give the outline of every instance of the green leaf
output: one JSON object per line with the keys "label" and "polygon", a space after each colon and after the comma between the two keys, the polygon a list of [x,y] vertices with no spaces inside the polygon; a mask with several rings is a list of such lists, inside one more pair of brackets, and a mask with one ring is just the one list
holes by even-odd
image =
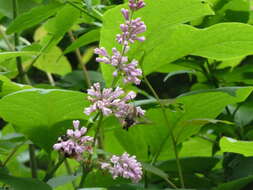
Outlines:
{"label": "green leaf", "polygon": [[[184,174],[191,173],[205,173],[209,171],[218,163],[219,159],[214,157],[186,157],[184,158],[180,158],[180,161],[182,168]],[[158,167],[163,171],[167,172],[168,173],[173,173],[171,172],[177,173],[177,169],[176,160],[170,160],[162,162],[156,167]]]}
{"label": "green leaf", "polygon": [[167,173],[166,173],[162,170],[150,164],[144,163],[142,163],[142,165],[143,169],[162,178],[166,181],[168,181],[168,177],[169,177]]}
{"label": "green leaf", "polygon": [[[1,13],[6,16],[10,18],[14,17],[13,16],[12,1],[0,0],[0,13]],[[36,6],[38,6],[38,4],[32,1],[23,0],[19,0],[18,2],[19,6],[19,13],[21,14]]]}
{"label": "green leaf", "polygon": [[78,175],[73,175],[71,176],[61,176],[50,179],[47,183],[48,184],[53,188],[67,184],[73,181],[78,177],[80,176]]}
{"label": "green leaf", "polygon": [[46,53],[41,55],[35,63],[34,66],[38,67],[37,68],[42,70],[46,72],[62,75],[62,76],[67,74],[67,73],[71,72],[71,66],[68,60],[65,56],[62,55],[62,53],[61,49],[55,46],[50,49],[49,52]]}
{"label": "green leaf", "polygon": [[213,190],[241,190],[248,184],[253,181],[253,176],[248,176],[250,177],[247,177],[239,179],[225,183],[224,183],[220,185],[216,188]]}
{"label": "green leaf", "polygon": [[250,2],[242,0],[232,0],[228,1],[223,1],[224,6],[215,6],[213,7],[215,11],[216,14],[213,16],[207,19],[205,19],[204,26],[208,26],[213,25],[219,22],[240,22],[247,23],[249,19],[250,11]]}
{"label": "green leaf", "polygon": [[[137,17],[141,17],[144,21],[147,26],[147,32],[144,34],[147,38],[146,42],[142,43],[136,43],[131,49],[129,53],[131,54],[130,58],[136,58],[137,60],[136,54],[144,50],[149,56],[154,58],[151,62],[145,58],[145,65],[144,63],[145,72],[148,73],[154,70],[150,68],[158,68],[158,65],[163,65],[168,62],[165,57],[169,56],[175,52],[175,50],[171,51],[165,49],[161,49],[167,46],[173,48],[168,40],[170,39],[170,33],[166,30],[179,24],[188,22],[202,16],[213,14],[212,10],[210,8],[207,3],[203,3],[199,0],[179,0],[181,1],[173,0],[168,1],[166,0],[159,0],[158,2],[151,0],[146,0],[146,7],[139,11],[133,16]],[[109,52],[112,47],[116,46],[115,38],[116,34],[120,33],[120,29],[119,25],[124,22],[120,10],[123,6],[118,6],[118,7],[111,9],[104,15],[103,26],[101,33],[101,41],[100,46],[107,48]],[[102,66],[103,72],[106,77],[106,81],[108,82],[113,79],[111,75],[112,71],[110,66],[103,64]],[[165,50],[167,55],[163,55]],[[164,64],[164,59],[166,61]]]}
{"label": "green leaf", "polygon": [[253,110],[253,102],[251,98],[250,100],[243,103],[236,112],[236,113],[234,117],[234,119],[238,126],[243,127],[249,124],[253,121],[253,114],[252,116]]}
{"label": "green leaf", "polygon": [[[146,74],[155,71],[166,64],[174,61],[184,56],[189,55],[193,55],[200,56],[213,59],[222,60],[227,60],[239,58],[247,55],[252,54],[253,41],[251,40],[253,36],[253,27],[249,25],[238,23],[225,23],[221,24],[218,24],[205,29],[197,29],[191,26],[185,25],[180,25],[172,29],[168,28],[167,30],[159,31],[158,37],[160,36],[156,41],[148,40],[143,49],[145,52],[145,56],[143,64],[144,69]],[[160,60],[158,64],[155,60]],[[160,45],[155,46],[154,42],[155,43]],[[156,48],[151,49],[152,46]],[[187,46],[183,45],[187,43]]]}
{"label": "green leaf", "polygon": [[15,58],[21,56],[28,56],[30,57],[38,54],[38,52],[28,51],[19,51],[15,52],[0,52],[0,62],[2,62],[8,59]]}
{"label": "green leaf", "polygon": [[63,90],[53,90],[33,89],[15,92],[6,96],[0,100],[0,115],[4,120],[9,122],[14,125],[16,130],[24,135],[30,139],[37,145],[43,148],[48,151],[52,150],[52,145],[57,141],[57,137],[65,133],[67,128],[72,127],[72,120],[77,119],[88,118],[83,113],[83,109],[89,105],[86,99],[86,95],[83,93],[71,91]]}
{"label": "green leaf", "polygon": [[66,54],[82,46],[84,46],[94,42],[98,41],[100,36],[100,30],[98,29],[94,29],[96,30],[92,30],[84,34],[74,41],[71,45],[66,48],[66,50],[64,50],[64,54]]}
{"label": "green leaf", "polygon": [[45,36],[42,43],[44,44],[46,48],[45,47],[44,52],[46,51],[57,44],[63,37],[66,32],[72,27],[80,16],[80,11],[68,4],[66,4],[57,14],[54,18],[50,19],[45,25],[45,29],[48,31],[48,35]]}
{"label": "green leaf", "polygon": [[32,88],[31,86],[20,84],[13,82],[9,79],[6,77],[2,75],[0,75],[0,82],[2,82],[2,84],[0,86],[0,98],[4,96],[13,92],[14,92],[26,89]]}
{"label": "green leaf", "polygon": [[220,141],[220,147],[222,152],[230,152],[242,154],[245,156],[253,156],[253,141],[239,141],[232,138],[226,137],[222,137],[222,139]]}
{"label": "green leaf", "polygon": [[0,181],[4,182],[4,183],[9,185],[16,190],[35,190],[33,189],[40,190],[52,190],[52,188],[50,186],[43,182],[36,179],[28,178],[21,178],[8,175],[1,173],[0,177]]}
{"label": "green leaf", "polygon": [[177,98],[176,103],[184,105],[183,106],[184,111],[180,112],[173,112],[168,116],[172,119],[171,124],[174,129],[174,133],[178,142],[181,142],[192,135],[197,133],[203,124],[192,123],[186,122],[195,119],[212,119],[217,117],[224,109],[227,105],[236,103],[244,101],[250,94],[252,92],[253,88],[249,87],[227,87],[223,88],[220,88],[212,90],[208,90],[198,91],[192,93],[188,93],[184,95]]}
{"label": "green leaf", "polygon": [[[183,142],[194,134],[198,133],[201,128],[208,120],[216,118],[224,109],[229,104],[233,104],[239,102],[244,101],[253,90],[251,87],[244,87],[240,88],[233,87],[235,88],[223,88],[204,91],[205,90],[186,94],[175,99],[172,105],[181,106],[181,109],[176,110],[166,109],[166,113],[169,120],[169,126],[168,128],[160,109],[156,108],[147,110],[145,116],[147,123],[141,125],[137,125],[130,128],[129,131],[122,130],[120,124],[115,123],[110,125],[111,130],[113,130],[116,138],[121,145],[128,153],[136,155],[139,159],[148,160],[148,154],[155,155],[163,144],[165,148],[161,153],[159,159],[162,160],[175,157],[172,151],[167,151],[172,149],[172,146],[169,133],[169,128],[173,130],[177,143]],[[203,120],[206,122],[190,122],[194,120]],[[210,156],[211,154],[211,147],[207,144],[206,148],[210,147]],[[204,151],[201,155],[208,155]],[[113,152],[113,146],[109,149]],[[109,138],[105,140],[109,140]]]}
{"label": "green leaf", "polygon": [[7,30],[7,34],[10,34],[16,32],[20,32],[35,25],[40,23],[49,17],[55,14],[62,5],[62,4],[55,2],[45,5],[38,6],[21,15],[18,16],[9,26]]}

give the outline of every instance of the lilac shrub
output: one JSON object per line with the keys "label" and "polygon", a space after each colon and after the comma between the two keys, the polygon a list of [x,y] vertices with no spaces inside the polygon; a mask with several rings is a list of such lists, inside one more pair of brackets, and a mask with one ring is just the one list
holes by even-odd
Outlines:
{"label": "lilac shrub", "polygon": [[[138,66],[138,61],[134,59],[130,61],[126,55],[130,48],[130,45],[137,41],[143,42],[146,38],[144,36],[140,36],[140,34],[146,31],[146,26],[140,18],[133,18],[134,12],[145,6],[145,3],[141,0],[129,0],[129,9],[122,8],[121,11],[125,21],[120,27],[122,33],[116,35],[116,41],[122,46],[120,51],[113,47],[111,56],[104,47],[96,48],[94,52],[101,57],[96,58],[97,62],[108,64],[116,68],[112,75],[117,79],[117,77],[122,77],[124,83],[131,83],[139,85],[141,81],[142,71]],[[114,115],[113,116],[117,117],[125,130],[136,123],[134,119],[144,116],[145,112],[141,107],[135,106],[132,102],[136,96],[135,91],[125,92],[120,86],[108,88],[102,88],[99,83],[94,83],[87,91],[88,99],[91,103],[91,105],[83,110],[86,115],[90,115],[96,111],[98,117]],[[56,150],[62,153],[66,157],[70,157],[80,161],[85,160],[83,153],[87,152],[87,153],[91,154],[87,157],[89,162],[83,162],[81,164],[90,163],[92,151],[96,143],[97,134],[95,134],[94,138],[89,136],[85,136],[87,129],[83,127],[79,129],[80,121],[73,121],[73,123],[75,130],[69,129],[67,130],[67,134],[59,137],[58,142],[52,147]],[[142,177],[142,165],[136,160],[136,156],[131,156],[127,153],[125,153],[120,156],[113,155],[109,160],[98,161],[101,165],[101,169],[109,171],[113,178],[122,177],[127,179],[131,179],[131,181],[136,183],[140,181]],[[97,127],[100,127],[99,122]]]}

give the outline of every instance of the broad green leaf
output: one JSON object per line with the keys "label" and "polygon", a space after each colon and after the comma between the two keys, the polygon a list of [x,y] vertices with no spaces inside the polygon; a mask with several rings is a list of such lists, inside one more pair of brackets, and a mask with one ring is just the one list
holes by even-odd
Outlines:
{"label": "broad green leaf", "polygon": [[36,179],[28,178],[21,178],[8,175],[1,173],[0,177],[0,181],[4,182],[4,183],[9,185],[16,190],[35,190],[33,189],[40,190],[52,190],[52,188],[48,185],[43,182]]}
{"label": "broad green leaf", "polygon": [[[172,129],[177,142],[178,143],[183,142],[191,136],[197,133],[206,122],[191,122],[195,120],[203,119],[201,120],[214,119],[224,110],[225,106],[239,102],[244,101],[253,90],[251,87],[235,87],[233,88],[223,88],[211,90],[201,91],[190,93],[180,96],[175,100],[173,105],[181,105],[181,109],[176,110],[166,109],[166,113],[169,120],[169,128],[168,128],[160,108],[150,109],[146,112],[145,117],[147,120],[147,124],[138,125],[131,127],[128,131],[122,130],[122,127],[118,124],[110,125],[111,130],[114,130],[115,136],[124,149],[131,154],[135,154],[139,159],[148,160],[148,154],[155,155],[161,146],[166,147],[162,151],[159,158],[161,160],[172,158],[174,158],[174,156],[170,138],[169,129]],[[207,152],[203,152],[202,156],[207,156]],[[212,147],[208,145],[210,152]],[[187,153],[187,150],[183,151]]]}
{"label": "broad green leaf", "polygon": [[84,34],[74,41],[70,46],[65,49],[67,50],[64,50],[64,54],[66,54],[82,46],[84,46],[97,41],[99,40],[100,30],[98,29],[94,29],[96,30],[91,30],[91,31]]}
{"label": "broad green leaf", "polygon": [[176,103],[183,105],[184,112],[171,112],[171,116],[170,113],[168,117],[172,119],[171,124],[174,129],[174,133],[178,142],[181,142],[192,135],[198,132],[200,128],[203,124],[196,124],[188,122],[194,119],[209,119],[216,118],[224,109],[227,105],[236,103],[244,101],[250,94],[252,92],[253,88],[249,87],[227,87],[211,90],[196,91],[195,93],[189,93],[184,95],[177,98]]}
{"label": "broad green leaf", "polygon": [[216,188],[213,189],[216,190],[241,190],[248,184],[253,181],[253,176],[248,176],[250,177],[247,177],[239,179],[225,183],[224,183],[220,185]]}
{"label": "broad green leaf", "polygon": [[199,137],[193,137],[188,140],[182,143],[182,147],[179,153],[179,156],[182,157],[194,157],[198,156],[205,157],[212,156],[212,152],[213,144],[212,142],[206,140]]}
{"label": "broad green leaf", "polygon": [[242,154],[245,156],[253,156],[253,141],[242,141],[236,140],[232,138],[226,137],[222,137],[222,139],[220,141],[220,147],[222,152],[230,152]]}
{"label": "broad green leaf", "polygon": [[[184,174],[191,173],[205,173],[209,171],[218,163],[219,159],[215,157],[186,157],[184,158],[180,158],[180,161],[182,168]],[[176,160],[170,160],[159,163],[157,166],[158,167],[163,171],[170,173],[177,173],[177,169]]]}
{"label": "broad green leaf", "polygon": [[63,37],[66,32],[73,26],[79,17],[80,15],[80,11],[68,4],[66,4],[57,14],[54,18],[52,18],[45,24],[45,28],[48,32],[48,35],[45,36],[41,43],[46,47],[44,50],[45,51],[46,51],[57,44]]}
{"label": "broad green leaf", "polygon": [[85,93],[63,90],[54,90],[32,89],[29,90],[25,90],[10,94],[6,96],[0,100],[0,115],[4,120],[9,122],[14,125],[17,131],[23,134],[30,139],[37,145],[43,148],[48,151],[52,150],[52,146],[56,141],[58,136],[64,134],[66,129],[72,127],[71,120],[77,119],[88,118],[83,114],[83,110],[88,104]]}
{"label": "broad green leaf", "polygon": [[34,65],[35,66],[39,69],[40,69],[46,72],[62,75],[62,76],[67,74],[67,73],[71,72],[71,66],[68,60],[65,56],[62,55],[62,53],[61,49],[55,46],[56,47],[52,47],[47,53],[41,55],[38,59]]}
{"label": "broad green leaf", "polygon": [[[252,54],[253,41],[251,40],[253,36],[253,27],[249,25],[238,23],[222,23],[224,24],[219,24],[203,29],[197,29],[191,26],[187,25],[180,25],[176,27],[161,31],[159,30],[158,36],[160,36],[156,41],[148,40],[147,41],[142,50],[145,51],[145,56],[143,64],[144,70],[146,74],[155,71],[164,65],[168,63],[176,60],[184,56],[189,55],[193,55],[200,56],[213,59],[222,60],[229,60],[233,59],[240,58],[247,55]],[[187,46],[183,45],[187,43]],[[157,63],[159,59],[159,63]]]}
{"label": "broad green leaf", "polygon": [[[1,13],[6,16],[10,18],[14,17],[13,16],[12,1],[6,0],[8,1],[4,0],[0,0],[0,13]],[[36,6],[38,6],[38,4],[33,1],[22,0],[18,0],[19,8],[19,13],[21,14]]]}
{"label": "broad green leaf", "polygon": [[15,92],[21,90],[32,88],[31,86],[19,84],[11,81],[11,80],[6,77],[2,75],[0,75],[0,98],[4,96],[13,92]]}
{"label": "broad green leaf", "polygon": [[8,59],[15,58],[21,56],[30,56],[28,57],[34,56],[38,54],[38,52],[28,51],[18,51],[16,52],[0,52],[0,62],[2,62]]}
{"label": "broad green leaf", "polygon": [[[175,50],[171,51],[166,51],[166,49],[162,49],[165,45],[165,43],[167,47],[170,42],[168,40],[171,34],[166,31],[170,28],[179,24],[188,22],[202,16],[213,14],[212,10],[210,8],[207,3],[203,3],[199,0],[179,0],[181,1],[173,0],[168,1],[166,0],[153,1],[151,0],[146,0],[146,7],[136,13],[133,17],[141,17],[144,21],[147,26],[147,32],[144,34],[147,38],[146,42],[142,43],[136,43],[130,51],[131,55],[130,58],[138,58],[136,54],[144,50],[146,54],[150,54],[150,56],[155,58],[159,57],[159,59],[153,59],[146,64],[146,58],[144,64],[145,72],[148,73],[153,71],[152,67],[157,68],[163,64],[165,64],[163,58],[165,56],[169,56],[170,54],[175,52]],[[120,29],[119,25],[124,22],[120,10],[123,6],[119,6],[108,11],[104,16],[103,23],[103,27],[101,31],[101,41],[100,46],[107,48],[109,52],[112,47],[116,46],[115,38],[116,34],[120,33]],[[111,75],[112,71],[111,67],[103,64],[102,68],[108,82],[113,79]],[[160,53],[156,54],[158,50],[162,52]],[[165,50],[167,55],[163,55]],[[149,51],[151,48],[154,52]],[[168,63],[167,59],[165,63]],[[166,37],[164,36],[166,32]],[[149,41],[148,45],[146,43]],[[173,46],[170,48],[174,48]],[[149,50],[145,49],[148,48]]]}
{"label": "broad green leaf", "polygon": [[18,16],[9,26],[7,30],[7,34],[10,34],[16,32],[20,32],[35,25],[40,23],[49,17],[55,14],[62,5],[62,4],[54,2],[46,5],[44,5],[38,6],[21,15]]}

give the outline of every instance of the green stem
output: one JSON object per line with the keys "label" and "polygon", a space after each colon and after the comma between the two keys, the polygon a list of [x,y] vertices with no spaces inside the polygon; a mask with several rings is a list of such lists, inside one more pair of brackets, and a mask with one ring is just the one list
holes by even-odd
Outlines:
{"label": "green stem", "polygon": [[32,178],[37,178],[37,165],[35,153],[35,146],[33,144],[29,144],[29,151],[30,161],[30,165],[32,176]]}
{"label": "green stem", "polygon": [[[103,115],[101,112],[100,115],[96,129],[93,142],[92,147],[94,147],[96,143],[96,141],[99,135],[100,127],[102,123],[103,119]],[[91,159],[91,155],[90,153],[89,162]]]}
{"label": "green stem", "polygon": [[[90,154],[88,158],[88,160],[86,166],[86,168],[83,164],[82,167],[82,172],[83,170],[81,180],[79,186],[79,188],[82,188],[84,184],[85,179],[88,174],[91,170],[92,169],[91,164],[92,154]],[[95,147],[96,141],[99,135],[100,128],[103,120],[103,115],[100,111],[99,117],[98,115],[99,118],[95,132],[94,139],[92,145],[93,149]]]}
{"label": "green stem", "polygon": [[[81,65],[83,72],[84,77],[89,88],[92,85],[87,69],[85,65],[84,63],[83,65],[82,56],[79,48],[78,47],[75,51],[76,56],[79,64]],[[68,34],[72,42],[74,42],[76,40],[71,30],[67,32],[69,33]]]}
{"label": "green stem", "polygon": [[27,141],[24,141],[24,142],[16,146],[12,151],[7,157],[5,161],[3,163],[1,167],[3,167],[4,168],[10,160],[15,154],[22,145],[25,145],[23,144]]}
{"label": "green stem", "polygon": [[[25,83],[30,84],[30,82],[27,76],[24,71],[22,64],[22,62],[21,57],[17,57],[16,60],[17,67],[19,75],[20,80],[22,83],[27,82]],[[12,0],[13,10],[13,19],[15,19],[18,15],[18,1],[16,0]],[[17,47],[19,46],[19,35],[16,31],[14,34],[14,38],[15,50],[18,51]]]}
{"label": "green stem", "polygon": [[[178,172],[180,180],[181,186],[182,188],[186,187],[184,185],[184,181],[183,176],[182,169],[179,158],[177,149],[177,145],[175,137],[171,128],[169,124],[169,123],[166,112],[165,108],[163,104],[155,91],[145,75],[144,73],[143,75],[144,81],[145,81],[152,93],[157,100],[161,108],[162,114],[168,127],[169,127],[169,134],[171,137],[173,148],[173,149],[175,156]],[[160,152],[162,149],[161,147]],[[163,144],[165,144],[164,142]]]}
{"label": "green stem", "polygon": [[55,82],[53,77],[51,73],[47,72],[46,71],[47,78],[48,76],[49,83],[53,86],[55,86]]}
{"label": "green stem", "polygon": [[44,178],[43,181],[46,182],[53,177],[54,174],[64,161],[65,159],[65,157],[64,156],[60,156],[59,160],[55,166],[50,170],[49,171]]}
{"label": "green stem", "polygon": [[[67,159],[64,159],[64,164],[67,171],[68,175],[72,175],[73,172],[72,171]],[[72,183],[73,188],[76,189],[76,185],[74,180]]]}
{"label": "green stem", "polygon": [[86,166],[82,165],[82,176],[80,181],[79,188],[82,188],[84,185],[85,180],[87,176],[91,170],[89,167],[84,167]]}

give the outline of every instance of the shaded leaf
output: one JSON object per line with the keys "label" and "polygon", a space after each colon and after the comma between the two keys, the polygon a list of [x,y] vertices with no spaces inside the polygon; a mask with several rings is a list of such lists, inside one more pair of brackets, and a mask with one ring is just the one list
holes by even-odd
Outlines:
{"label": "shaded leaf", "polygon": [[64,50],[64,54],[66,54],[82,46],[84,46],[94,42],[98,41],[100,36],[100,30],[98,29],[94,29],[96,30],[92,30],[84,34],[78,38],[69,46]]}
{"label": "shaded leaf", "polygon": [[16,190],[35,190],[33,189],[40,190],[52,190],[52,188],[50,186],[43,182],[36,179],[28,178],[21,178],[8,175],[1,173],[0,177],[0,181],[4,182],[5,183],[10,185]]}
{"label": "shaded leaf", "polygon": [[7,30],[7,34],[10,34],[16,32],[20,32],[35,25],[40,23],[49,17],[55,14],[62,5],[62,4],[55,2],[45,5],[38,6],[21,15],[18,16],[9,26]]}
{"label": "shaded leaf", "polygon": [[49,151],[52,149],[52,145],[57,141],[58,136],[64,134],[66,129],[72,127],[72,120],[76,119],[87,118],[83,113],[83,110],[88,104],[85,93],[63,90],[54,90],[32,89],[30,90],[26,90],[20,91],[10,94],[6,96],[0,100],[0,114],[2,118],[7,121],[14,125],[18,132],[22,133],[30,139],[37,145]]}

